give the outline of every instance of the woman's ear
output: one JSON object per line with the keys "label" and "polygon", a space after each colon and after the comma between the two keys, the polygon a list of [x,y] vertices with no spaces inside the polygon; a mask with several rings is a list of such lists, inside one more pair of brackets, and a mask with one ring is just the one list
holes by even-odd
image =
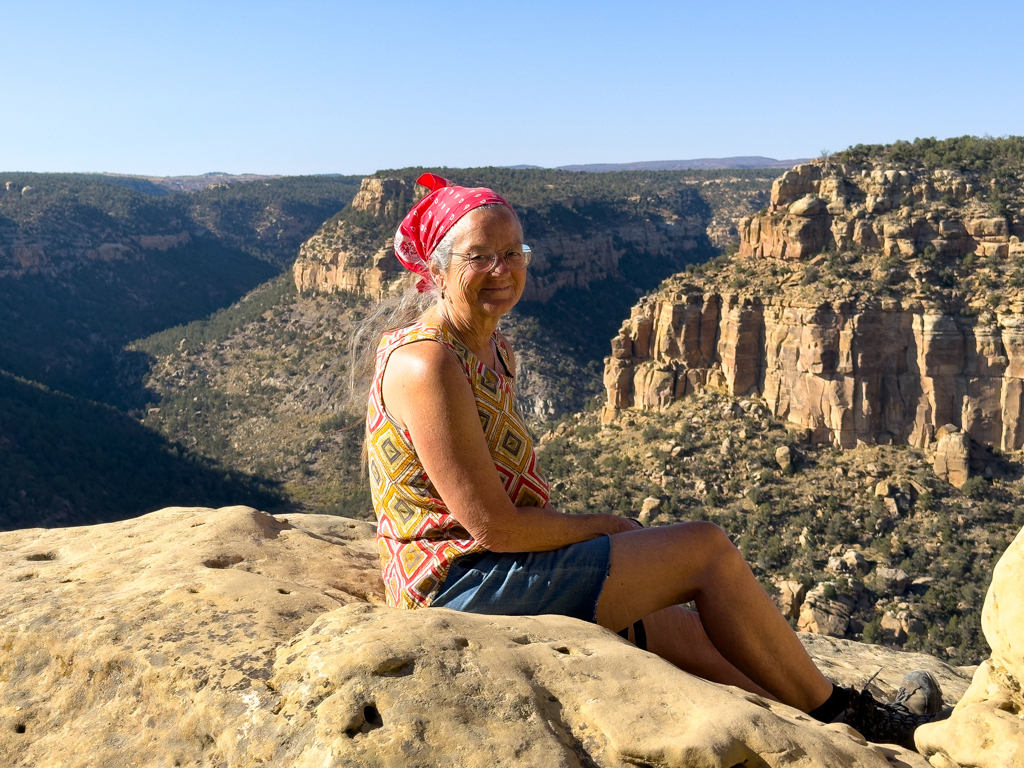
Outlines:
{"label": "woman's ear", "polygon": [[439,268],[435,262],[432,261],[428,263],[429,274],[436,286],[443,292],[445,287],[444,280],[444,272]]}

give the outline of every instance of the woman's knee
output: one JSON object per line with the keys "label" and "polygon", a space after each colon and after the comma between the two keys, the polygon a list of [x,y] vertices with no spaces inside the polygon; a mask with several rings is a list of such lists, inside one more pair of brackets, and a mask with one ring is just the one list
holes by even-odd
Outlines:
{"label": "woman's knee", "polygon": [[727,534],[719,525],[706,521],[696,521],[689,523],[682,524],[689,527],[688,536],[692,545],[696,543],[696,549],[701,553],[706,572],[717,571],[726,568],[733,568],[739,565],[745,565],[741,554]]}
{"label": "woman's knee", "polygon": [[738,552],[728,535],[721,527],[714,523],[707,521],[695,521],[683,524],[688,528],[688,534],[696,539],[699,546],[714,555],[731,555]]}

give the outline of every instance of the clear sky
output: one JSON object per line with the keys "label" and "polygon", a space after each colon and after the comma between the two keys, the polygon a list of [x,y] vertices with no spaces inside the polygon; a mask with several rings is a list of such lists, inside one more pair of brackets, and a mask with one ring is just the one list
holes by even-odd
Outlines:
{"label": "clear sky", "polygon": [[677,159],[759,154],[777,158],[809,157],[857,143],[879,143],[917,136],[1024,134],[1024,58],[1019,51],[1024,9],[1021,0],[805,2],[681,2],[558,2],[419,2],[290,0],[286,2],[0,0],[0,171],[90,171],[166,175],[222,171],[234,173],[365,173],[400,166],[542,165]]}

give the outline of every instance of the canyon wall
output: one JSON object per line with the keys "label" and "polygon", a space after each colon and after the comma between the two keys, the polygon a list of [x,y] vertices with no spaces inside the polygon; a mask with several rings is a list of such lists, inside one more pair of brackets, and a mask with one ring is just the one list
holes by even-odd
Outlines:
{"label": "canyon wall", "polygon": [[[1007,450],[1024,448],[1024,302],[1018,264],[1024,256],[1024,214],[1013,204],[996,210],[978,177],[958,172],[856,167],[821,161],[787,171],[773,185],[769,206],[760,214],[739,220],[740,249],[726,270],[705,276],[679,275],[636,306],[616,337],[605,366],[606,420],[625,408],[659,409],[703,385],[763,398],[775,415],[806,431],[810,439],[849,448],[859,442],[902,442],[923,448],[936,439],[938,428],[951,423],[981,444]],[[878,282],[879,268],[901,274],[900,280]],[[973,274],[965,269],[974,259],[985,267]],[[940,266],[948,284],[938,284]]]}
{"label": "canyon wall", "polygon": [[[392,238],[404,212],[416,199],[413,182],[403,179],[366,178],[345,216],[335,217],[303,244],[292,270],[298,291],[334,292],[347,291],[375,299],[402,290],[413,282],[413,276],[402,268],[393,254]],[[639,219],[589,231],[586,235],[570,234],[555,230],[535,237],[526,232],[534,254],[523,295],[523,301],[547,302],[558,290],[566,287],[583,288],[593,283],[619,274],[620,263],[627,253],[646,258],[673,260],[680,268],[706,237],[706,221],[694,215],[660,221]]]}
{"label": "canyon wall", "polygon": [[738,256],[797,261],[807,259],[827,249],[855,246],[887,256],[909,257],[933,250],[936,256],[963,256],[971,252],[983,257],[1024,255],[1024,220],[1018,215],[994,215],[985,199],[989,189],[974,175],[948,170],[911,170],[881,166],[869,168],[827,162],[800,165],[774,181],[769,206],[760,214],[739,219],[740,248]]}
{"label": "canyon wall", "polygon": [[995,314],[983,319],[888,300],[845,301],[808,306],[790,303],[780,296],[745,298],[735,295],[693,293],[657,298],[640,303],[612,343],[613,355],[606,360],[607,415],[624,408],[658,409],[706,384],[739,395],[761,395],[775,415],[809,431],[810,439],[848,448],[862,442],[904,442],[923,448],[934,440],[937,428],[951,422],[980,443],[1014,451],[1024,446],[1024,314]]}

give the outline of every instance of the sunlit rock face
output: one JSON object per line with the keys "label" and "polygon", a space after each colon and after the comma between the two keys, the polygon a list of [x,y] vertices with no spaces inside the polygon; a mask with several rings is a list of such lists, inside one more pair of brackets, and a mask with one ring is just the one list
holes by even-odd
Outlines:
{"label": "sunlit rock face", "polygon": [[923,448],[935,439],[937,428],[951,422],[981,444],[1014,451],[1024,446],[1024,353],[1024,316],[995,314],[986,324],[977,317],[947,314],[888,301],[844,302],[807,307],[788,303],[783,296],[748,298],[710,294],[658,298],[638,305],[612,344],[613,355],[606,360],[605,382],[610,409],[661,407],[707,383],[737,395],[761,395],[775,415],[809,431],[812,440],[851,448],[858,442],[904,442]]}
{"label": "sunlit rock face", "polygon": [[[445,609],[406,611],[385,607],[372,524],[326,515],[275,516],[240,506],[217,509],[171,507],[128,521],[80,528],[20,530],[0,534],[0,563],[7,578],[0,586],[0,763],[6,765],[118,768],[125,765],[326,766],[490,765],[497,766],[772,766],[928,766],[923,757],[897,747],[870,745],[846,725],[822,725],[795,709],[692,676],[596,625],[561,616],[510,617],[464,614]],[[939,677],[948,702],[958,700],[967,686],[963,672],[929,657],[820,636],[803,636],[810,655],[840,685],[860,684],[882,666],[874,684],[890,695],[908,669],[925,666]],[[1019,616],[1004,608],[1000,626],[1015,634],[1006,643],[989,636],[1001,659],[1011,654]],[[930,734],[927,748],[959,756],[959,740]],[[993,590],[1013,589],[997,573]]]}
{"label": "sunlit rock face", "polygon": [[[937,258],[952,264],[966,255],[992,265],[1024,255],[1024,220],[1016,214],[993,216],[972,178],[952,171],[912,171],[878,167],[869,169],[821,162],[794,167],[774,182],[769,205],[761,214],[739,220],[740,245],[734,263],[752,272],[795,274],[770,286],[744,280],[739,288],[724,279],[679,280],[637,304],[619,332],[605,365],[606,419],[625,408],[660,408],[703,385],[764,398],[773,414],[800,428],[813,440],[850,448],[858,442],[901,442],[924,448],[936,440],[939,427],[950,423],[978,444],[1011,451],[1024,447],[1024,297],[1013,285],[992,303],[978,286],[945,288],[929,285]],[[867,279],[840,281],[812,297],[817,266],[846,253],[877,272],[879,263],[908,273],[917,286],[892,295]]]}
{"label": "sunlit rock face", "polygon": [[[293,269],[297,290],[323,292],[344,291],[374,299],[403,291],[414,282],[414,276],[403,268],[394,256],[392,238],[402,216],[424,191],[409,180],[397,178],[366,178],[347,212],[325,223],[317,233],[302,245]],[[706,238],[707,221],[698,216],[678,216],[666,210],[660,221],[636,220],[605,226],[597,226],[584,234],[566,233],[555,228],[529,239],[534,253],[522,300],[545,303],[562,288],[585,288],[595,282],[620,275],[620,264],[624,256],[665,260],[680,268]],[[586,202],[568,199],[568,205]]]}

